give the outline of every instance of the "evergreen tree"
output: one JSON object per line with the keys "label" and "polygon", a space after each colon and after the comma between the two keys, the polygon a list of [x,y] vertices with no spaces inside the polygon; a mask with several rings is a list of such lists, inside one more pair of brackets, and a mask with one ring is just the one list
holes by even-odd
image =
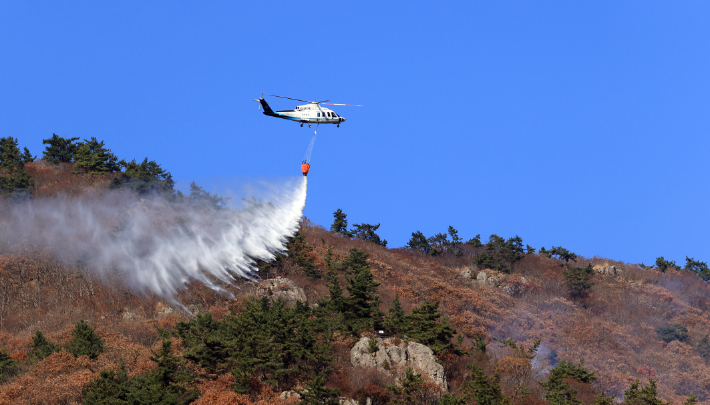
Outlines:
{"label": "evergreen tree", "polygon": [[228,339],[224,331],[219,322],[212,317],[211,313],[198,313],[192,321],[188,323],[180,322],[176,324],[174,331],[176,335],[182,338],[185,349],[183,353],[183,357],[198,364],[208,372],[217,374],[227,372],[231,365],[229,358],[230,350],[227,343]]}
{"label": "evergreen tree", "polygon": [[640,387],[640,381],[636,380],[624,393],[624,405],[668,405],[668,403],[658,398],[657,397],[657,389],[656,380],[651,379],[646,387]]}
{"label": "evergreen tree", "polygon": [[128,377],[123,362],[121,362],[119,372],[102,370],[98,378],[89,383],[82,391],[85,405],[101,405],[105,404],[120,405],[134,405],[150,404],[173,405],[186,405],[196,400],[199,396],[199,392],[190,386],[191,377],[178,357],[171,354],[171,341],[166,339],[158,353],[154,353],[149,359],[157,364],[157,368],[145,374]]}
{"label": "evergreen tree", "polygon": [[536,249],[530,246],[531,245],[526,245],[526,251],[525,253],[529,255],[534,254],[536,253]]}
{"label": "evergreen tree", "polygon": [[448,243],[448,248],[452,250],[457,257],[463,255],[463,251],[458,247],[462,242],[462,239],[458,235],[458,230],[449,225],[448,229],[448,233],[451,238],[451,242]]}
{"label": "evergreen tree", "polygon": [[349,295],[346,300],[346,318],[355,322],[364,321],[373,325],[379,321],[376,318],[379,312],[379,299],[376,288],[381,284],[375,281],[367,261],[369,254],[356,248],[350,249],[350,256],[340,265],[345,269],[346,273],[353,276],[347,278],[349,284],[347,288]]}
{"label": "evergreen tree", "polygon": [[475,237],[466,242],[468,244],[474,247],[479,247],[483,246],[482,241],[481,243],[481,238],[480,234],[477,234]]}
{"label": "evergreen tree", "polygon": [[563,360],[555,367],[551,370],[547,381],[541,384],[546,392],[544,398],[552,405],[580,405],[583,403],[577,397],[577,391],[571,388],[568,383],[563,380],[569,378],[582,383],[592,384],[597,378],[595,373],[584,368],[584,360],[582,359],[578,365],[571,362],[567,362]]}
{"label": "evergreen tree", "polygon": [[[555,256],[559,260],[564,260],[564,266],[567,268],[570,260],[576,262],[578,257],[575,253],[571,252],[567,249],[560,246],[556,247],[552,246],[551,250],[546,251],[546,256],[550,257]],[[539,250],[542,254],[543,249]]]}
{"label": "evergreen tree", "polygon": [[296,392],[301,396],[300,404],[305,405],[338,405],[341,403],[339,397],[341,394],[341,390],[336,388],[337,389],[326,388],[325,385],[326,382],[325,373],[321,373],[306,384],[303,390],[297,388]]}
{"label": "evergreen tree", "polygon": [[44,336],[41,331],[36,331],[33,341],[29,346],[29,358],[34,361],[39,361],[47,357],[53,353],[61,351],[61,347],[47,340]]}
{"label": "evergreen tree", "polygon": [[379,235],[376,232],[380,226],[380,224],[374,225],[368,224],[362,223],[364,224],[355,224],[353,231],[353,236],[357,238],[365,241],[369,241],[378,245],[386,247],[387,245],[387,241],[381,239]]}
{"label": "evergreen tree", "polygon": [[327,285],[329,289],[329,299],[327,305],[332,311],[339,312],[343,312],[345,308],[345,300],[343,296],[343,290],[340,284],[337,273],[336,273],[332,255],[332,247],[329,246],[324,259],[326,263],[326,271]]}
{"label": "evergreen tree", "polygon": [[658,270],[663,273],[667,272],[666,271],[666,270],[671,269],[680,270],[681,268],[680,266],[676,265],[675,261],[668,261],[662,256],[656,259],[655,265],[657,269]]}
{"label": "evergreen tree", "polygon": [[24,155],[19,150],[17,139],[10,137],[0,138],[0,191],[5,195],[17,199],[30,195],[33,179],[24,169],[24,165],[33,160],[26,147]]}
{"label": "evergreen tree", "polygon": [[171,174],[163,169],[154,161],[148,161],[146,157],[143,162],[139,164],[135,160],[128,162],[121,160],[118,164],[126,169],[117,176],[113,178],[109,186],[111,188],[115,188],[131,190],[139,195],[144,195],[152,193],[158,193],[172,197],[174,194],[174,182]]}
{"label": "evergreen tree", "polygon": [[388,334],[397,336],[402,334],[402,333],[406,328],[407,324],[406,314],[402,307],[400,302],[398,292],[393,299],[392,304],[384,321],[384,325],[385,329]]}
{"label": "evergreen tree", "polygon": [[442,397],[438,404],[439,405],[466,405],[466,400],[458,397],[454,394],[445,393]]}
{"label": "evergreen tree", "polygon": [[0,383],[5,381],[17,373],[17,364],[15,360],[10,357],[8,353],[4,350],[0,349]]}
{"label": "evergreen tree", "polygon": [[84,139],[84,142],[78,143],[74,154],[74,166],[80,172],[97,175],[101,175],[107,172],[115,172],[120,170],[120,168],[117,157],[108,149],[104,147],[104,142],[93,137],[89,140]]}
{"label": "evergreen tree", "polygon": [[213,195],[203,189],[194,182],[192,182],[190,186],[190,192],[189,199],[192,204],[200,208],[218,210],[225,207],[230,198],[223,197],[219,197],[216,193]]}
{"label": "evergreen tree", "polygon": [[412,232],[412,236],[407,245],[410,249],[419,250],[423,251],[424,253],[429,254],[432,248],[428,240],[425,236],[421,231]]}
{"label": "evergreen tree", "polygon": [[693,405],[697,403],[697,395],[693,394],[691,394],[686,400],[683,404],[684,405]]}
{"label": "evergreen tree", "polygon": [[347,230],[348,221],[346,220],[347,215],[339,208],[334,213],[334,222],[331,226],[330,231],[343,236],[353,237],[353,233]]}
{"label": "evergreen tree", "polygon": [[451,238],[451,245],[455,247],[457,245],[461,243],[462,243],[462,239],[458,236],[458,230],[456,230],[453,226],[449,225],[447,231],[449,235]]}
{"label": "evergreen tree", "polygon": [[454,353],[461,354],[460,350],[451,341],[457,331],[450,326],[447,317],[442,318],[442,314],[439,311],[439,300],[432,302],[426,302],[420,306],[412,309],[412,312],[406,317],[407,323],[405,333],[417,342],[429,346],[436,355],[444,353]]}
{"label": "evergreen tree", "polygon": [[710,281],[710,269],[706,262],[696,261],[692,258],[688,258],[686,255],[686,263],[685,270],[693,272],[700,277],[703,281],[707,282]]}
{"label": "evergreen tree", "polygon": [[708,334],[706,334],[706,336],[698,341],[697,345],[696,346],[696,350],[700,355],[703,358],[707,361],[710,359],[710,343]]}
{"label": "evergreen tree", "polygon": [[463,398],[473,402],[477,405],[510,405],[511,402],[509,398],[502,394],[499,373],[496,371],[493,377],[486,376],[482,368],[475,365],[470,366],[471,373],[467,380],[462,384],[461,391],[463,394]]}
{"label": "evergreen tree", "polygon": [[48,162],[53,164],[66,163],[71,163],[74,159],[74,154],[76,153],[77,145],[75,141],[79,139],[78,137],[72,138],[63,138],[54,133],[52,138],[44,139],[42,143],[48,145],[43,153],[43,159]]}
{"label": "evergreen tree", "polygon": [[90,359],[95,360],[100,353],[104,352],[104,346],[103,341],[101,338],[89,324],[80,319],[72,333],[72,338],[67,347],[67,351],[76,357],[84,355],[88,356]]}
{"label": "evergreen tree", "polygon": [[584,267],[575,267],[568,270],[563,273],[566,285],[569,290],[571,297],[575,299],[586,297],[588,295],[588,291],[594,284],[590,281],[590,277],[594,272],[592,265],[590,264]]}
{"label": "evergreen tree", "polygon": [[688,329],[682,325],[678,324],[674,324],[674,325],[666,327],[661,327],[657,328],[658,338],[663,341],[667,343],[676,340],[683,342],[687,341],[689,338],[688,333]]}
{"label": "evergreen tree", "polygon": [[518,235],[507,240],[495,234],[492,234],[484,250],[475,258],[474,263],[481,268],[488,268],[508,273],[511,272],[515,264],[524,258],[524,252],[522,243],[522,239]]}
{"label": "evergreen tree", "polygon": [[400,379],[400,385],[393,385],[387,386],[387,389],[394,394],[394,398],[390,403],[394,405],[416,405],[420,404],[417,394],[425,392],[424,381],[420,373],[416,372],[412,367],[408,367],[405,371],[405,373]]}
{"label": "evergreen tree", "polygon": [[289,239],[287,245],[288,260],[302,270],[303,274],[307,277],[319,279],[323,277],[323,274],[317,270],[315,263],[315,255],[313,246],[307,243],[304,234],[298,232],[295,236]]}

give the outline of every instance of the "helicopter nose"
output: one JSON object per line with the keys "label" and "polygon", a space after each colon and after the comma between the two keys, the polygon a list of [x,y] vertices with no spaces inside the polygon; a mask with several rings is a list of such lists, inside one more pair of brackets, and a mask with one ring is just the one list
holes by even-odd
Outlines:
{"label": "helicopter nose", "polygon": [[341,118],[341,122],[347,121],[346,120],[346,119],[342,117]]}

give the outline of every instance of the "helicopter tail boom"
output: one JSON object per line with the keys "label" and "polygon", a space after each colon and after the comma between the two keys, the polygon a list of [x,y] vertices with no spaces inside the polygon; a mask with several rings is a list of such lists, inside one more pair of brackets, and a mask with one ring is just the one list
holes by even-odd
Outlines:
{"label": "helicopter tail boom", "polygon": [[262,98],[259,101],[264,111],[263,112],[264,114],[269,115],[275,115],[273,110],[270,107],[266,101]]}

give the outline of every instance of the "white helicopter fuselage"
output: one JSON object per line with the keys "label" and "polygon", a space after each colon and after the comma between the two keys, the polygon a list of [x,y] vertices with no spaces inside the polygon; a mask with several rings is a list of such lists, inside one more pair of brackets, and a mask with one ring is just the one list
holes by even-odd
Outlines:
{"label": "white helicopter fuselage", "polygon": [[302,123],[315,124],[339,124],[345,121],[345,118],[338,115],[333,111],[318,104],[314,103],[298,106],[293,110],[289,110],[273,111],[265,100],[263,98],[257,101],[259,101],[264,110],[263,114],[274,117]]}

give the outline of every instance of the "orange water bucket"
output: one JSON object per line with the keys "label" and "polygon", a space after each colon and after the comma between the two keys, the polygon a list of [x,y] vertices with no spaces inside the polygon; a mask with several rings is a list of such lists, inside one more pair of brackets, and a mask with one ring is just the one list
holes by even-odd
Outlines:
{"label": "orange water bucket", "polygon": [[310,168],[310,164],[306,163],[303,163],[302,166],[302,172],[304,176],[307,176],[308,173]]}

